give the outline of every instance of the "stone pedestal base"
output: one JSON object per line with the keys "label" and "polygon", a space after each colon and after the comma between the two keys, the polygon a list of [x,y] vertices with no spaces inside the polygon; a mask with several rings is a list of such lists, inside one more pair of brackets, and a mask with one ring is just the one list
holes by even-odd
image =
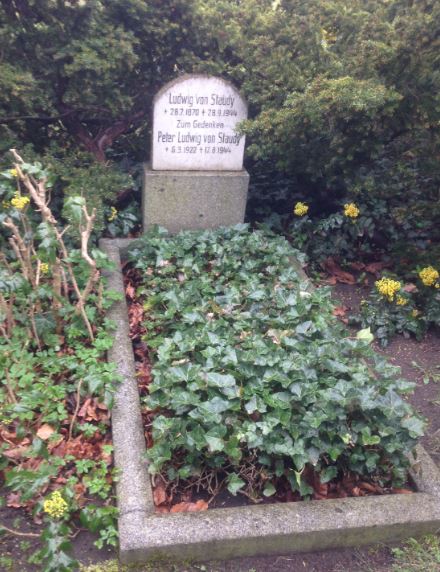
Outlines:
{"label": "stone pedestal base", "polygon": [[144,165],[143,191],[142,198],[143,226],[144,232],[156,224],[165,228],[172,233],[176,233],[181,230],[194,229],[208,229],[235,225],[244,221],[249,178],[248,171],[152,171],[149,165]]}

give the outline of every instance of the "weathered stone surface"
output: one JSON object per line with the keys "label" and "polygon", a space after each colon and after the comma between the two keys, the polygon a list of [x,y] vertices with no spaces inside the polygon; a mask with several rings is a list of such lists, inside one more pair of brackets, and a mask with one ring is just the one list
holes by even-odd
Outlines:
{"label": "weathered stone surface", "polygon": [[118,241],[104,239],[100,240],[100,247],[114,264],[115,270],[106,273],[108,289],[120,293],[121,299],[112,305],[110,318],[115,324],[113,347],[108,352],[108,360],[117,364],[118,373],[122,380],[115,394],[114,405],[112,411],[112,433],[114,449],[115,465],[120,472],[120,477],[116,484],[119,515],[129,514],[139,511],[143,513],[154,511],[154,506],[145,457],[145,443],[132,345],[130,341],[127,309],[120,260]]}
{"label": "weathered stone surface", "polygon": [[153,171],[146,165],[144,169],[143,196],[143,227],[145,231],[155,224],[162,226],[174,234],[180,230],[217,228],[223,226],[230,226],[244,222],[249,176],[246,171],[200,171],[196,172],[184,171]]}
{"label": "weathered stone surface", "polygon": [[428,494],[419,493],[412,495],[397,495],[263,505],[236,508],[216,509],[201,513],[187,513],[147,516],[143,519],[136,514],[136,522],[129,524],[127,514],[124,523],[126,534],[121,536],[120,557],[126,563],[153,560],[199,560],[224,559],[264,554],[278,554],[365,545],[380,542],[391,542],[412,536],[436,531],[440,523],[440,507],[437,499]]}
{"label": "weathered stone surface", "polygon": [[202,75],[185,75],[165,85],[155,96],[153,108],[152,155],[152,169],[157,170],[222,170],[229,171],[242,170],[245,138],[236,132],[236,127],[239,122],[247,118],[247,105],[235,87],[222,78]]}
{"label": "weathered stone surface", "polygon": [[[151,486],[144,461],[145,447],[134,368],[134,360],[128,335],[128,319],[124,302],[116,302],[109,313],[109,318],[117,322],[114,346],[108,357],[116,362],[120,373],[124,380],[115,397],[112,424],[116,466],[122,473],[117,485],[118,503],[120,511],[119,524],[120,558],[123,563],[140,563],[153,560],[191,560],[198,561],[267,554],[310,551],[396,541],[401,539],[436,531],[440,528],[440,472],[423,447],[418,446],[412,465],[412,475],[418,491],[411,495],[395,495],[251,506],[213,510],[204,512],[161,515],[154,514]],[[125,240],[102,240],[100,246],[116,262],[116,271],[109,273],[109,288],[123,292],[118,251],[124,252],[133,241]]]}

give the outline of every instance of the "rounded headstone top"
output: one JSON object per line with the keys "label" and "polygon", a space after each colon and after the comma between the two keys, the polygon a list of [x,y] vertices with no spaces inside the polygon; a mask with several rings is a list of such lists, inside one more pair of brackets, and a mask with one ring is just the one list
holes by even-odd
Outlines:
{"label": "rounded headstone top", "polygon": [[228,81],[218,77],[197,74],[182,76],[166,84],[154,97],[152,144],[152,170],[188,170],[195,171],[218,170],[234,171],[243,169],[245,137],[236,133],[236,127],[239,122],[247,118],[247,104],[236,88]]}

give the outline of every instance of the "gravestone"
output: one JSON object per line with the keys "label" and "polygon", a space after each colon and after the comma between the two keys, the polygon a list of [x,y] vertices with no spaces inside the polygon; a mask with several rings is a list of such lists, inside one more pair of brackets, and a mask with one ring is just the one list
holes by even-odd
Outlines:
{"label": "gravestone", "polygon": [[185,229],[203,229],[234,225],[244,221],[249,175],[243,168],[245,137],[236,132],[237,123],[247,118],[247,105],[235,87],[221,78],[199,75],[186,75],[167,84],[155,95],[153,113],[152,146],[151,165],[144,165],[143,198],[143,225],[145,230],[156,224],[164,227],[173,233]]}

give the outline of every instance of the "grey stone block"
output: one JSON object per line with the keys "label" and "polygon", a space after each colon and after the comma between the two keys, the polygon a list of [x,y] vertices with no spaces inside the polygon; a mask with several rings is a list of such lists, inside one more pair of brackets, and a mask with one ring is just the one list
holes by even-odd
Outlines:
{"label": "grey stone block", "polygon": [[238,171],[152,171],[149,166],[145,164],[144,169],[142,203],[143,223],[144,232],[154,225],[162,226],[172,233],[176,233],[181,230],[217,228],[223,226],[232,226],[244,221],[248,187],[249,183],[249,175],[246,170]]}

